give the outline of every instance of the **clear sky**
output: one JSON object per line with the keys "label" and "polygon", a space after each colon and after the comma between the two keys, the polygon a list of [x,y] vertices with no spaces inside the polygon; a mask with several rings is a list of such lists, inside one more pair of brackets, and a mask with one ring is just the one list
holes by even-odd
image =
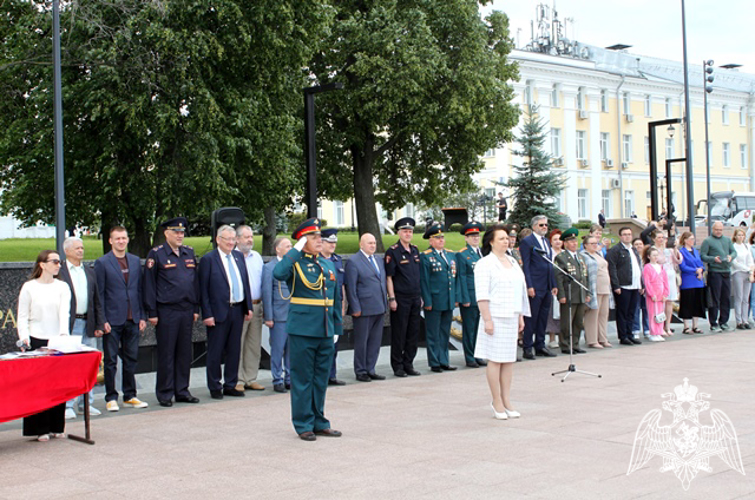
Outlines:
{"label": "clear sky", "polygon": [[[574,37],[571,22],[567,27],[567,36],[580,42],[603,47],[619,43],[633,46],[627,51],[641,55],[649,55],[682,62],[683,56],[681,9],[681,0],[559,0],[542,2],[547,5],[554,4],[560,21],[568,17],[574,19]],[[688,60],[689,64],[701,64],[703,59],[713,59],[716,66],[731,63],[743,64],[739,71],[755,75],[755,28],[751,25],[755,17],[755,0],[685,0]],[[517,28],[521,28],[518,40],[523,47],[530,41],[530,21],[535,19],[536,6],[541,2],[536,0],[496,0],[482,9],[483,14],[493,9],[506,12],[510,19],[512,39],[517,40]]]}

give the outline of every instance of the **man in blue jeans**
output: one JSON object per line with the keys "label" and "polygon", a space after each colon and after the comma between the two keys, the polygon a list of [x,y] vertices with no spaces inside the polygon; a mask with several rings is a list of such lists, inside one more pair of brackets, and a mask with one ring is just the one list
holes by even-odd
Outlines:
{"label": "man in blue jeans", "polygon": [[142,303],[141,263],[138,256],[126,252],[129,241],[128,233],[124,227],[116,226],[110,230],[110,242],[112,250],[96,261],[94,266],[100,298],[104,312],[104,359],[106,395],[106,409],[111,412],[119,411],[116,383],[117,359],[120,352],[122,363],[122,385],[124,405],[136,408],[144,408],[149,405],[137,398],[135,375],[138,357],[139,338],[146,326],[146,316]]}

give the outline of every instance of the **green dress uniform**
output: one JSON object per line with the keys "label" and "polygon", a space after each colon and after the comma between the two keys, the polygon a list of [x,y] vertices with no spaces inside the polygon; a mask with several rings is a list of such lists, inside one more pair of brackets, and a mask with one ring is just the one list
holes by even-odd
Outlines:
{"label": "green dress uniform", "polygon": [[[560,304],[560,338],[559,342],[562,352],[569,353],[569,329],[571,323],[571,334],[573,350],[579,349],[579,345],[588,293],[578,285],[567,278],[560,271],[556,270],[556,279],[558,291],[558,300],[567,299],[567,303]],[[589,289],[589,281],[587,271],[587,266],[582,256],[577,253],[573,255],[568,250],[562,250],[554,260],[555,264],[568,273],[577,281]]]}
{"label": "green dress uniform", "polygon": [[287,325],[290,361],[292,422],[297,433],[318,432],[330,428],[330,421],[324,417],[324,407],[330,369],[334,353],[334,335],[342,334],[341,292],[338,286],[336,268],[330,260],[292,248],[275,267],[273,273],[275,279],[286,282],[290,291],[290,302]]}
{"label": "green dress uniform", "polygon": [[438,251],[431,248],[420,254],[420,278],[421,290],[424,307],[428,361],[429,366],[436,371],[442,368],[449,369],[449,356],[448,347],[453,310],[459,298],[456,261],[453,252],[445,250]]}
{"label": "green dress uniform", "polygon": [[476,264],[481,258],[480,250],[468,245],[456,255],[460,295],[459,302],[462,321],[462,344],[467,365],[475,366],[477,362],[474,356],[475,347],[480,318],[480,312],[476,300],[474,270]]}

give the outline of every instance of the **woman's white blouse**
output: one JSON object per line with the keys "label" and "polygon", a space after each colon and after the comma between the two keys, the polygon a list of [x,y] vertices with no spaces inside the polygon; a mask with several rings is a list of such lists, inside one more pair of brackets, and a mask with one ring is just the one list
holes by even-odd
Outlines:
{"label": "woman's white blouse", "polygon": [[481,301],[489,301],[490,313],[492,317],[510,317],[519,315],[530,316],[530,307],[524,274],[514,259],[506,255],[512,267],[508,269],[503,266],[496,255],[492,252],[477,262],[474,268],[476,300]]}
{"label": "woman's white blouse", "polygon": [[55,279],[50,283],[41,283],[36,280],[27,281],[22,287],[19,296],[17,320],[18,324],[18,335],[21,340],[29,340],[30,336],[40,339],[49,339],[56,336],[69,334],[69,317],[71,294],[69,286],[61,280]]}

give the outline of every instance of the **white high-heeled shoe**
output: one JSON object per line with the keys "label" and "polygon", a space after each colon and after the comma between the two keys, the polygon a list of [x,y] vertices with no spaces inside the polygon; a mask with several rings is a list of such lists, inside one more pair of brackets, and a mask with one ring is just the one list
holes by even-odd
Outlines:
{"label": "white high-heeled shoe", "polygon": [[505,409],[505,412],[509,419],[510,418],[519,418],[521,415],[519,411],[513,410]]}
{"label": "white high-heeled shoe", "polygon": [[495,419],[500,420],[507,420],[508,418],[506,411],[500,413],[496,411],[494,406],[492,402],[490,406],[493,413]]}

